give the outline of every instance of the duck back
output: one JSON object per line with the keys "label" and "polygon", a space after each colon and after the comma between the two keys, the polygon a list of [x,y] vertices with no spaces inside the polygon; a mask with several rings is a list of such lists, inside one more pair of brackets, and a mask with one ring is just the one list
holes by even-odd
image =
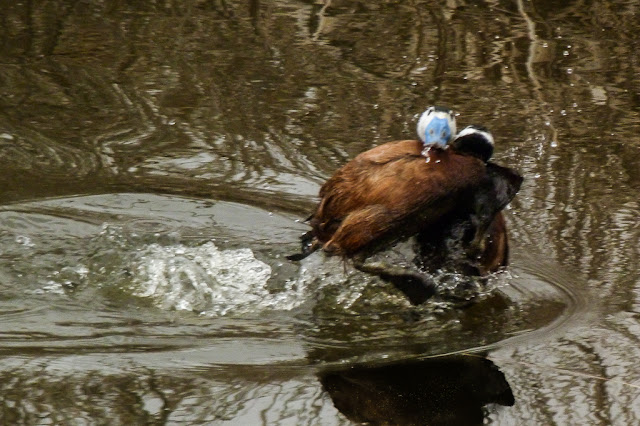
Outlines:
{"label": "duck back", "polygon": [[457,154],[453,151],[434,147],[423,152],[423,145],[420,141],[407,140],[388,143],[359,155],[336,172],[320,189],[321,200],[310,220],[312,230],[326,252],[334,255],[351,256],[361,251],[375,251],[376,247],[387,244],[392,240],[413,234],[428,225],[435,223],[454,209],[470,205],[472,192],[486,177],[485,163],[475,157]]}

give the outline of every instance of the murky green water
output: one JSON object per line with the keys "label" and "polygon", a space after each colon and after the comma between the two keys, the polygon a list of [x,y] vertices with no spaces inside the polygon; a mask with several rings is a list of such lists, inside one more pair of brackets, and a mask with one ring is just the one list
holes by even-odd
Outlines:
{"label": "murky green water", "polygon": [[[108,1],[4,2],[0,18],[0,424],[287,424],[332,425],[387,418],[389,423],[472,424],[484,420],[499,425],[530,424],[630,425],[640,422],[640,235],[638,198],[640,171],[640,4],[629,0],[584,2],[500,1],[197,1],[134,2]],[[414,136],[415,118],[426,106],[436,103],[456,109],[460,126],[480,122],[496,135],[496,161],[518,169],[527,179],[507,213],[513,252],[511,269],[492,280],[486,292],[471,305],[437,301],[413,308],[393,287],[316,254],[298,265],[283,258],[297,249],[297,239],[320,184],[347,160],[379,143]]]}

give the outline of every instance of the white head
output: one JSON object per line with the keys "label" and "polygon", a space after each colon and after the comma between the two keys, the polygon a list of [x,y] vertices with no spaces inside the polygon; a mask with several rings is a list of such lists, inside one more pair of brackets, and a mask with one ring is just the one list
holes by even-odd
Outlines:
{"label": "white head", "polygon": [[425,145],[430,144],[436,144],[444,147],[451,139],[456,132],[456,125],[455,118],[452,111],[446,108],[431,106],[421,116],[418,122],[417,131],[420,138]]}

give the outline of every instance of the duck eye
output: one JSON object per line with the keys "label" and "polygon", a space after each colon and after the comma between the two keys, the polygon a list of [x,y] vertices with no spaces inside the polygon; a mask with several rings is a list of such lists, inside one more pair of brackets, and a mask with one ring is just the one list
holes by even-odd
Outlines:
{"label": "duck eye", "polygon": [[434,130],[432,129],[430,129],[429,132],[430,135],[433,135],[434,134]]}
{"label": "duck eye", "polygon": [[446,131],[443,130],[441,135],[443,138],[446,137]]}

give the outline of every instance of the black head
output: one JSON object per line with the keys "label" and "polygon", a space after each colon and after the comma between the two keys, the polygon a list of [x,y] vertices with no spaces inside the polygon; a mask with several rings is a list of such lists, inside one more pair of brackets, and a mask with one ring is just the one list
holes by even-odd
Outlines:
{"label": "black head", "polygon": [[455,150],[457,152],[475,156],[485,162],[486,162],[492,157],[494,146],[494,140],[490,132],[485,127],[479,126],[468,126],[459,133],[456,136],[449,144],[450,148]]}

